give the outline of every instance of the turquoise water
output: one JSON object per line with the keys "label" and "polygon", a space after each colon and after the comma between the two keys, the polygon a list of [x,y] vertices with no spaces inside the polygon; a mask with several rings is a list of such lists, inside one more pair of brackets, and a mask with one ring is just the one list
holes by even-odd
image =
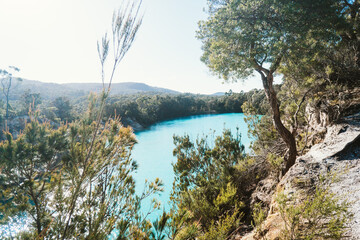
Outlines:
{"label": "turquoise water", "polygon": [[[140,193],[144,187],[145,178],[151,181],[158,177],[164,182],[164,191],[158,198],[162,203],[164,208],[169,211],[168,204],[169,196],[172,186],[174,174],[171,164],[177,160],[172,154],[174,148],[173,139],[173,135],[181,135],[188,134],[194,140],[205,135],[212,135],[217,136],[221,135],[224,128],[229,129],[235,134],[237,130],[241,133],[242,138],[242,142],[247,152],[250,142],[247,132],[247,126],[244,120],[244,115],[239,113],[231,114],[204,115],[167,121],[154,125],[147,130],[141,131],[135,133],[138,141],[134,148],[132,157],[137,161],[139,167],[135,177],[137,184],[137,192]],[[18,216],[13,219],[8,225],[0,225],[0,237],[9,237],[11,232],[13,236],[18,232],[26,229],[31,223],[29,218]],[[151,215],[149,219],[153,220],[162,212],[160,211]],[[144,212],[149,206],[149,201],[143,203]],[[113,239],[111,235],[108,239]],[[210,137],[209,140],[214,139]]]}
{"label": "turquoise water", "polygon": [[[193,140],[204,135],[213,135],[217,136],[221,135],[224,128],[230,129],[234,135],[237,130],[241,133],[241,141],[247,152],[250,144],[250,140],[247,133],[248,130],[242,113],[233,113],[229,114],[204,115],[178,119],[164,122],[154,125],[145,131],[135,132],[138,142],[135,146],[133,152],[133,157],[137,162],[139,166],[137,173],[135,177],[137,185],[137,192],[140,193],[144,187],[145,178],[152,182],[157,177],[163,181],[164,185],[164,192],[157,199],[161,201],[163,207],[168,211],[168,205],[169,195],[171,191],[174,178],[173,170],[171,164],[177,160],[172,153],[175,146],[173,143],[173,135],[181,135],[188,134]],[[141,208],[145,209],[149,209],[149,202],[146,201]],[[161,212],[149,216],[153,220]],[[215,138],[209,137],[210,140]]]}

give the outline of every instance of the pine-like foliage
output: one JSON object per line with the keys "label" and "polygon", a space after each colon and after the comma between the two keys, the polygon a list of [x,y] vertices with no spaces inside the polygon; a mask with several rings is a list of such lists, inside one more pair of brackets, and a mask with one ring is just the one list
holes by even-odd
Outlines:
{"label": "pine-like foliage", "polygon": [[[25,239],[106,239],[111,233],[129,239],[146,236],[151,224],[145,219],[146,213],[140,211],[142,200],[161,190],[161,183],[158,179],[153,182],[147,184],[142,194],[136,195],[133,174],[137,168],[137,164],[131,157],[131,151],[136,141],[132,129],[123,127],[118,118],[111,119],[104,123],[99,125],[94,121],[93,106],[85,118],[54,130],[48,123],[40,123],[34,118],[27,124],[23,133],[15,141],[8,132],[6,141],[0,143],[1,190],[1,207],[4,219],[19,212],[24,212],[33,219],[34,228],[30,228],[28,232],[21,235]],[[154,210],[158,205],[154,201]],[[96,137],[93,135],[97,131]]]}
{"label": "pine-like foliage", "polygon": [[194,143],[190,140],[189,136],[179,137],[173,137],[176,147],[174,151],[177,161],[174,165],[175,178],[174,187],[174,191],[172,197],[177,212],[172,212],[170,226],[172,238],[177,239],[192,239],[195,237],[201,237],[201,239],[209,239],[216,235],[216,239],[220,239],[229,234],[244,216],[242,212],[247,207],[243,201],[246,190],[242,188],[241,184],[246,171],[242,171],[239,167],[242,164],[247,165],[243,146],[240,142],[240,136],[233,137],[230,131],[225,130],[222,136],[216,137],[214,146],[210,146],[209,139],[205,138],[199,139]]}

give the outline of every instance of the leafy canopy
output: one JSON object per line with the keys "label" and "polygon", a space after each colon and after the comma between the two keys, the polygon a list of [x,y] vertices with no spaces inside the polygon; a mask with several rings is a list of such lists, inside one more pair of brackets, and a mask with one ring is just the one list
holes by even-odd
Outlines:
{"label": "leafy canopy", "polygon": [[275,72],[283,58],[296,58],[300,55],[313,53],[312,51],[318,49],[338,40],[334,32],[334,26],[341,25],[343,19],[337,12],[335,0],[321,0],[317,1],[307,0],[290,1],[286,0],[233,0],[221,1],[209,0],[209,18],[199,23],[198,38],[202,40],[204,53],[202,59],[212,71],[225,79],[235,80],[248,77],[256,70],[260,70],[264,66],[270,66],[270,71]]}

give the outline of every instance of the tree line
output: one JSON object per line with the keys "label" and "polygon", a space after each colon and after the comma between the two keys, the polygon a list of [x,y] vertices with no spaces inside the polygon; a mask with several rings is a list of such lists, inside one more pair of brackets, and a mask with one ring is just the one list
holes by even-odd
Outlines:
{"label": "tree line", "polygon": [[117,115],[121,117],[124,124],[126,125],[130,125],[134,122],[138,123],[145,127],[161,121],[183,117],[203,114],[226,113],[243,113],[242,105],[247,101],[252,101],[257,110],[257,114],[265,114],[269,108],[266,104],[264,92],[260,90],[252,90],[248,92],[232,93],[226,94],[223,96],[212,96],[188,94],[166,95],[167,94],[143,95],[122,95],[110,97],[109,102],[105,109],[105,116],[112,117]]}
{"label": "tree line", "polygon": [[[121,117],[123,124],[127,126],[137,123],[144,127],[166,120],[202,114],[227,113],[243,113],[242,106],[244,102],[251,101],[257,110],[257,114],[264,115],[268,109],[263,91],[254,89],[248,92],[232,93],[228,93],[222,96],[213,96],[189,94],[142,94],[120,95],[110,96],[104,110],[104,121],[109,118]],[[48,100],[43,100],[40,94],[31,92],[28,90],[21,95],[21,99],[17,101],[2,102],[0,112],[1,128],[5,129],[5,121],[9,122],[8,127],[10,132],[19,132],[24,126],[22,123],[28,119],[28,113],[30,109],[39,111],[39,118],[43,121],[49,121],[53,124],[58,125],[62,122],[70,122],[81,117],[81,115],[87,111],[88,97],[82,97],[75,99],[70,99],[66,97],[58,97],[52,101]],[[17,119],[22,119],[21,123],[12,120]],[[4,106],[8,106],[8,115]]]}

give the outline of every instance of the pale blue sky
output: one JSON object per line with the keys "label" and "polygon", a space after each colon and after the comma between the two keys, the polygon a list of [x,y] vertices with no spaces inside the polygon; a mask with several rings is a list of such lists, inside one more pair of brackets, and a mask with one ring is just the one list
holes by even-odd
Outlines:
{"label": "pale blue sky", "polygon": [[[121,0],[0,0],[0,69],[12,64],[20,68],[22,77],[34,80],[63,83],[68,82],[100,82],[100,66],[96,49],[96,43],[106,31],[110,29],[113,10],[120,6]],[[248,90],[254,87],[261,88],[261,83],[258,77],[246,81],[233,84],[222,84],[222,80],[212,75],[205,65],[200,61],[201,51],[201,42],[195,38],[198,21],[207,17],[203,10],[206,6],[206,0],[144,0],[143,5],[144,19],[135,42],[119,67],[115,82],[142,82],[153,86],[169,88],[183,92],[202,93],[211,93],[231,90],[235,91]]]}

